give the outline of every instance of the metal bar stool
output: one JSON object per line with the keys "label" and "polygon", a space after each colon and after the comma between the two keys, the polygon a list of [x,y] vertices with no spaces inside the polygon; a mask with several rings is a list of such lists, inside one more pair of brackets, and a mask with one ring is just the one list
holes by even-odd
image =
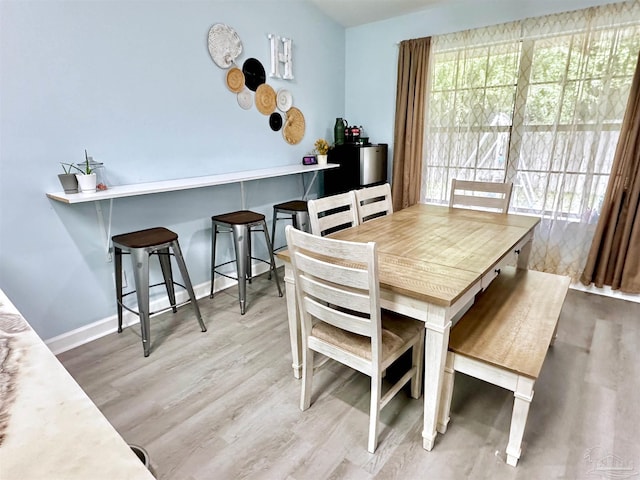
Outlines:
{"label": "metal bar stool", "polygon": [[[273,210],[273,215],[271,239],[272,239],[274,252],[285,247],[287,245],[276,247],[275,237],[276,227],[277,220],[291,220],[293,227],[300,230],[310,233],[310,225],[307,201],[301,200],[294,200],[274,205]],[[286,215],[280,218],[279,215]]]}
{"label": "metal bar stool", "polygon": [[[214,297],[214,284],[215,274],[230,278],[238,281],[240,310],[243,315],[246,309],[246,281],[251,282],[252,275],[251,270],[251,260],[256,260],[270,265],[269,272],[274,274],[279,296],[283,295],[276,270],[275,261],[264,215],[246,210],[241,210],[234,212],[212,216],[212,243],[211,266],[211,285],[210,298]],[[232,233],[235,247],[235,259],[221,264],[215,264],[217,233]],[[263,231],[270,258],[270,261],[251,256],[251,234]],[[218,268],[233,262],[236,264],[237,277],[218,272]]]}
{"label": "metal bar stool", "polygon": [[[175,284],[187,290],[202,332],[206,332],[206,328],[201,315],[178,241],[178,235],[162,226],[138,231],[112,236],[115,256],[115,272],[118,325],[118,333],[122,332],[122,316],[124,308],[139,316],[141,327],[144,356],[148,356],[150,352],[150,316],[167,310],[171,308],[173,312],[177,312],[177,307],[187,303],[176,304],[175,291]],[[149,311],[149,288],[164,284],[171,307],[152,312]],[[133,266],[135,290],[123,294],[122,285],[122,253],[130,254]],[[149,257],[154,254],[158,255],[164,281],[160,283],[149,285]],[[174,256],[180,271],[185,286],[173,280],[170,255]],[[135,293],[137,297],[138,311],[123,304],[123,297]]]}

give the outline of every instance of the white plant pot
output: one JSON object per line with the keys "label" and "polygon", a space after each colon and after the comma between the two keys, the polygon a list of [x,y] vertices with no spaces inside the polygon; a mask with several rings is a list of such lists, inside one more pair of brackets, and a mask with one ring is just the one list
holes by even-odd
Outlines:
{"label": "white plant pot", "polygon": [[318,165],[326,165],[327,163],[327,156],[326,154],[322,155],[323,154],[317,154],[316,156]]}
{"label": "white plant pot", "polygon": [[78,191],[84,193],[96,192],[96,174],[92,173],[87,175],[85,174],[75,174],[78,182]]}

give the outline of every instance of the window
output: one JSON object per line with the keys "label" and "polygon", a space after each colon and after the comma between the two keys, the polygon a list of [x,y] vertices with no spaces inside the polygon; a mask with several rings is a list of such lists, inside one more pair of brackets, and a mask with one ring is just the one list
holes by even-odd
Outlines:
{"label": "window", "polygon": [[510,212],[540,215],[543,220],[535,236],[531,268],[569,275],[576,279],[585,259],[606,187],[631,82],[640,49],[640,1],[610,5],[442,36],[433,38],[423,172],[422,198],[429,203],[447,203],[452,178],[514,183]]}

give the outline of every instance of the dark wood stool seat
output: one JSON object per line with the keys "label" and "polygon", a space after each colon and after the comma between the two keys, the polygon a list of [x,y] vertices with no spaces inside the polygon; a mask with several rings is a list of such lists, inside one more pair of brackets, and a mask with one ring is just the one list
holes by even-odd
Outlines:
{"label": "dark wood stool seat", "polygon": [[306,200],[291,200],[273,206],[273,216],[271,237],[273,244],[273,250],[274,252],[283,248],[287,245],[276,247],[276,224],[278,220],[291,220],[293,227],[309,233],[310,229],[308,209],[308,204]]}
{"label": "dark wood stool seat", "polygon": [[261,214],[252,211],[244,210],[238,211],[212,216],[212,221],[229,224],[230,225],[246,225],[255,223],[259,223],[265,221],[265,216]]}
{"label": "dark wood stool seat", "polygon": [[[252,280],[252,260],[260,261],[269,265],[269,278],[274,275],[280,298],[283,294],[278,279],[271,241],[266,226],[265,216],[259,213],[247,210],[241,210],[212,216],[211,288],[210,293],[210,298],[214,298],[214,282],[216,274],[238,281],[238,290],[241,315],[246,312],[246,282]],[[216,245],[218,233],[232,233],[235,250],[235,259],[216,265]],[[252,256],[251,239],[252,233],[263,232],[269,254],[269,260]],[[237,276],[233,276],[220,271],[219,268],[230,263],[235,263]]]}
{"label": "dark wood stool seat", "polygon": [[275,204],[273,208],[283,212],[308,212],[308,206],[307,201],[301,200],[291,200],[293,201],[284,202],[279,204]]}
{"label": "dark wood stool seat", "polygon": [[[178,306],[175,294],[175,285],[184,288],[187,292],[202,331],[206,331],[178,241],[178,235],[174,232],[163,227],[156,227],[112,236],[115,258],[114,262],[118,324],[118,332],[122,332],[123,314],[123,308],[139,316],[141,328],[144,357],[148,356],[150,352],[150,316],[161,311],[151,312],[149,304],[149,288],[164,285],[168,296],[170,307],[175,314]],[[135,289],[127,293],[123,293],[122,270],[122,254],[131,254]],[[157,255],[160,263],[164,282],[149,285],[149,259],[151,255]],[[180,271],[184,285],[177,282],[173,279],[170,256],[174,257]],[[135,293],[137,298],[137,310],[124,305],[122,298]]]}
{"label": "dark wood stool seat", "polygon": [[129,248],[141,248],[155,246],[174,241],[178,239],[178,235],[174,232],[163,227],[152,228],[118,235],[112,237],[112,241]]}

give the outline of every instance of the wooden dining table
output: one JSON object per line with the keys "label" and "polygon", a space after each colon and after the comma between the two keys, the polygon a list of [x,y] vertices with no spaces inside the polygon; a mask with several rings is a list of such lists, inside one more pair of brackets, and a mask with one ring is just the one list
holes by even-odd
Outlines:
{"label": "wooden dining table", "polygon": [[[457,319],[473,304],[476,294],[488,286],[504,265],[517,263],[518,268],[527,268],[534,229],[541,219],[532,216],[496,213],[432,205],[418,204],[386,216],[331,234],[331,238],[361,242],[377,242],[381,304],[383,308],[417,319],[425,323],[424,413],[423,446],[427,451],[433,448],[437,432],[445,433],[447,424],[437,423],[445,362],[448,346],[450,329]],[[287,250],[277,253],[285,265],[286,296],[294,376],[300,379],[302,366],[301,353],[301,328],[296,301],[294,277]]]}

